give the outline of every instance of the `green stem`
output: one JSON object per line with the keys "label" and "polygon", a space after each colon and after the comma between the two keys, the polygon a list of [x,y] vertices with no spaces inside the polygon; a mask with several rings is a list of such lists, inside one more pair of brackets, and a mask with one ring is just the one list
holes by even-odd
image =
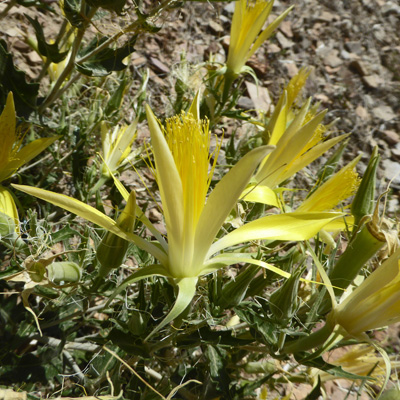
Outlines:
{"label": "green stem", "polygon": [[17,4],[17,1],[15,0],[10,0],[10,1],[6,7],[0,14],[0,20],[5,17],[11,8]]}
{"label": "green stem", "polygon": [[[88,60],[95,55],[106,48],[113,43],[123,35],[127,33],[134,31],[141,26],[141,21],[138,19],[132,23],[127,27],[113,35],[107,40],[90,52],[78,60],[77,61],[78,63],[82,63]],[[166,0],[148,14],[147,18],[155,17],[165,8],[171,3],[176,0]]]}
{"label": "green stem", "polygon": [[[76,57],[80,48],[80,46],[87,28],[92,18],[96,12],[97,8],[93,6],[86,17],[86,22],[83,27],[79,29],[76,36],[71,49],[71,54],[68,62],[64,69],[55,83],[53,87],[47,97],[39,108],[40,113],[60,97],[61,93],[62,93],[60,89],[65,80],[66,80],[74,68],[75,64]],[[85,3],[86,2],[82,1],[82,9]]]}

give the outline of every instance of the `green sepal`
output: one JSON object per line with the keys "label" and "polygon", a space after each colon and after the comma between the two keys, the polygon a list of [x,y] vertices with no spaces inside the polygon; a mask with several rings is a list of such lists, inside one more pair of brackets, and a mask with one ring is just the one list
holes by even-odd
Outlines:
{"label": "green sepal", "polygon": [[297,268],[286,281],[284,281],[283,285],[274,292],[272,294],[269,299],[270,303],[270,309],[272,313],[280,324],[286,325],[289,320],[294,316],[299,306],[297,297],[298,291],[299,282],[302,275],[304,271],[304,268]]}
{"label": "green sepal", "polygon": [[244,298],[246,294],[248,288],[251,282],[262,267],[250,265],[235,278],[223,286],[220,299],[218,299],[218,305],[223,308],[226,308],[230,306],[237,306]]}
{"label": "green sepal", "polygon": [[379,163],[380,158],[377,147],[375,147],[372,153],[366,170],[364,174],[361,182],[357,192],[352,203],[351,208],[351,212],[355,218],[354,225],[354,232],[356,232],[361,219],[365,216],[373,213],[374,205],[375,194],[376,178],[377,167]]}

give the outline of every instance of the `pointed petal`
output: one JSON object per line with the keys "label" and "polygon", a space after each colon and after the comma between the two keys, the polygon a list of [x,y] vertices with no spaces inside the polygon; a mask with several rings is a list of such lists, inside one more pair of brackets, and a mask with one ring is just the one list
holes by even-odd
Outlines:
{"label": "pointed petal", "polygon": [[263,240],[261,239],[276,240],[299,241],[309,239],[316,235],[326,224],[343,215],[343,213],[326,212],[324,213],[295,213],[290,213],[267,216],[251,222],[233,231],[216,242],[211,247],[207,257],[209,257],[219,251],[226,248],[237,244],[254,240]]}
{"label": "pointed petal", "polygon": [[306,166],[308,165],[319,157],[332,147],[344,139],[349,136],[349,134],[345,134],[338,137],[333,138],[317,145],[312,148],[303,155],[293,162],[291,166],[281,177],[282,181],[284,181]]}
{"label": "pointed petal", "polygon": [[196,291],[197,277],[182,278],[177,284],[179,289],[178,295],[175,303],[173,307],[169,313],[159,325],[146,337],[145,342],[158,331],[166,325],[178,317],[189,306],[192,301]]}
{"label": "pointed petal", "polygon": [[56,140],[60,137],[58,136],[47,138],[41,138],[34,141],[28,144],[19,150],[15,155],[15,159],[11,160],[0,173],[0,182],[6,179],[16,172],[21,166],[27,163],[34,158]]}
{"label": "pointed petal", "polygon": [[253,185],[248,186],[243,192],[240,197],[242,200],[270,205],[280,208],[280,205],[276,194],[273,190],[266,186],[260,185]]}
{"label": "pointed petal", "polygon": [[12,92],[9,92],[7,98],[6,104],[0,116],[0,166],[2,166],[7,162],[9,155],[16,140],[16,119],[14,103],[13,96]]}
{"label": "pointed petal", "polygon": [[163,208],[164,216],[166,224],[169,242],[173,245],[181,243],[181,239],[183,223],[183,192],[182,183],[173,158],[167,142],[161,130],[158,122],[150,107],[146,104],[146,111],[151,137],[151,141],[153,148],[157,174],[157,182],[159,187]]}
{"label": "pointed petal", "polygon": [[253,150],[245,155],[221,180],[215,187],[211,193],[201,214],[197,226],[195,239],[196,249],[196,255],[199,257],[204,257],[223,223],[238,200],[242,192],[248,183],[255,169],[261,160],[270,152],[275,148],[272,146],[263,146]]}
{"label": "pointed petal", "polygon": [[31,195],[37,197],[53,204],[79,216],[86,220],[98,225],[124,239],[132,242],[142,249],[148,252],[158,259],[164,265],[167,261],[166,253],[156,246],[137,235],[123,231],[117,224],[116,222],[98,210],[80,201],[64,195],[41,189],[22,185],[11,185],[15,188]]}
{"label": "pointed petal", "polygon": [[[19,233],[19,221],[18,212],[13,198],[11,194],[7,189],[0,185],[0,213],[4,214],[12,220],[11,224],[11,220],[9,224],[8,224],[11,230],[12,222],[15,226],[15,232]],[[4,220],[0,223],[6,223]]]}
{"label": "pointed petal", "polygon": [[199,120],[200,118],[200,89],[199,89],[196,94],[190,107],[188,111],[188,114],[191,114],[195,120],[196,119]]}
{"label": "pointed petal", "polygon": [[279,16],[269,25],[267,27],[258,37],[248,54],[249,59],[262,44],[263,42],[269,38],[274,31],[280,24],[283,20],[294,7],[293,5],[286,10]]}

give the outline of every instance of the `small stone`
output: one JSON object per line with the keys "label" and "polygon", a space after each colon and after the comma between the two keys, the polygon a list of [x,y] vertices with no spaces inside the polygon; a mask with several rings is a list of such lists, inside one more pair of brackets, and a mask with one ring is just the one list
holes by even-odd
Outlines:
{"label": "small stone", "polygon": [[329,66],[333,68],[335,68],[343,64],[343,60],[342,59],[338,57],[338,50],[333,50],[329,52],[327,56],[324,57],[324,64]]}
{"label": "small stone", "polygon": [[20,40],[18,40],[14,43],[13,47],[17,50],[21,52],[25,52],[31,50],[31,49],[28,44]]}
{"label": "small stone", "polygon": [[358,104],[355,111],[357,116],[359,116],[362,120],[366,120],[367,121],[371,119],[370,115],[366,109],[363,106],[359,105]]}
{"label": "small stone", "polygon": [[170,69],[163,63],[158,59],[154,57],[150,57],[149,61],[155,69],[156,71],[164,74],[168,74],[170,71]]}
{"label": "small stone", "polygon": [[369,64],[363,61],[357,60],[355,60],[350,63],[350,68],[351,68],[357,72],[362,76],[372,75],[371,74],[371,68]]}
{"label": "small stone", "polygon": [[27,54],[27,57],[29,64],[41,64],[43,61],[41,57],[40,57],[36,51],[32,51]]}
{"label": "small stone", "polygon": [[[395,145],[399,143],[400,143],[400,139],[399,134],[394,131],[390,130],[383,130],[385,131],[380,131],[381,134],[383,139],[386,142],[390,145]],[[398,149],[396,150],[400,152],[400,149]]]}
{"label": "small stone", "polygon": [[269,43],[267,47],[267,52],[272,54],[279,53],[281,50],[281,48],[275,44],[273,43]]}
{"label": "small stone", "polygon": [[393,179],[393,181],[396,185],[400,183],[400,164],[397,162],[392,161],[388,159],[387,159],[383,161],[383,172],[386,179],[391,180]]}
{"label": "small stone", "polygon": [[332,102],[328,96],[324,94],[320,93],[314,96],[315,99],[322,102],[323,103],[327,104],[331,104]]}
{"label": "small stone", "polygon": [[208,23],[208,25],[210,29],[213,33],[218,34],[223,33],[224,31],[223,27],[218,23],[212,20]]}
{"label": "small stone", "polygon": [[260,85],[257,85],[251,82],[245,81],[247,91],[256,109],[261,111],[266,112],[270,109],[272,102],[268,89]]}
{"label": "small stone", "polygon": [[280,24],[279,29],[286,37],[291,38],[293,37],[293,34],[291,26],[291,21],[287,21],[285,20]]}
{"label": "small stone", "polygon": [[334,20],[338,19],[338,16],[327,11],[323,11],[318,17],[317,15],[317,20],[323,22],[331,22]]}
{"label": "small stone", "polygon": [[396,118],[396,116],[393,111],[393,109],[389,106],[383,105],[378,107],[377,107],[372,110],[373,113],[376,117],[385,121],[389,121],[395,118]]}
{"label": "small stone", "polygon": [[380,86],[382,82],[380,77],[377,75],[370,75],[368,76],[363,76],[362,79],[364,83],[367,87],[375,89],[379,87]]}
{"label": "small stone", "polygon": [[243,96],[239,98],[238,102],[238,106],[243,109],[248,110],[253,109],[254,107],[253,101],[248,97]]}
{"label": "small stone", "polygon": [[282,49],[284,49],[292,47],[294,44],[291,40],[287,39],[281,32],[278,32],[276,35],[276,39],[277,39]]}
{"label": "small stone", "polygon": [[151,208],[149,212],[149,216],[148,217],[151,222],[157,222],[162,221],[162,215],[158,209],[154,208]]}
{"label": "small stone", "polygon": [[286,63],[284,64],[287,70],[289,77],[292,78],[297,75],[299,71],[298,70],[297,66],[292,62],[288,63]]}
{"label": "small stone", "polygon": [[365,50],[364,48],[359,41],[349,41],[345,43],[345,48],[351,53],[353,53],[359,55]]}
{"label": "small stone", "polygon": [[140,66],[146,64],[147,60],[145,57],[141,56],[139,57],[138,57],[132,60],[131,63],[132,65],[138,67],[136,66]]}

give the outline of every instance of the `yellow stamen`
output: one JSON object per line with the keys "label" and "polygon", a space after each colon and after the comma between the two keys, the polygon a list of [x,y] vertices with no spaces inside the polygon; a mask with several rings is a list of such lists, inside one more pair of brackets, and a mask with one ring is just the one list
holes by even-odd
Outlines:
{"label": "yellow stamen", "polygon": [[180,176],[182,184],[185,220],[193,229],[197,224],[198,220],[205,203],[208,190],[212,178],[221,144],[220,142],[214,151],[210,153],[210,139],[209,124],[208,120],[200,120],[193,118],[191,114],[185,114],[183,111],[180,116],[173,117],[166,120],[166,127],[164,131],[168,145],[175,162],[176,167]]}

